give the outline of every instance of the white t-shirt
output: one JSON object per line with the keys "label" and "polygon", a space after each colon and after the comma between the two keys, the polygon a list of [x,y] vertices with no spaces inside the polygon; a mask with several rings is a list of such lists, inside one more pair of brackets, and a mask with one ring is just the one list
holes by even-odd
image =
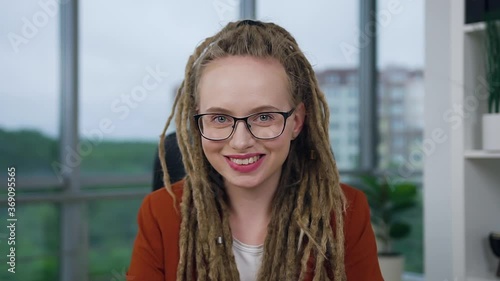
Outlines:
{"label": "white t-shirt", "polygon": [[258,272],[262,261],[263,251],[263,245],[258,245],[256,246],[252,245],[248,245],[241,242],[234,238],[233,239],[233,251],[235,258],[236,264],[239,271],[240,279],[242,281],[256,281]]}

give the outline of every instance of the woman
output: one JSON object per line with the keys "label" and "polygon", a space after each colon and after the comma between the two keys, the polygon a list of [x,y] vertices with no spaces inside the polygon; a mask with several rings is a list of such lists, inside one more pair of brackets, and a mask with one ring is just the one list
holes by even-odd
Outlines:
{"label": "woman", "polygon": [[206,39],[189,59],[186,67],[185,78],[177,94],[173,112],[166,124],[159,146],[165,184],[170,182],[164,157],[164,137],[174,113],[176,117],[177,135],[187,175],[185,179],[148,195],[141,206],[138,217],[139,228],[127,277],[134,281],[189,280],[382,280],[377,259],[376,247],[366,198],[361,192],[340,183],[337,167],[330,148],[328,132],[329,122],[328,104],[317,83],[313,69],[291,35],[281,27],[272,23],[245,20],[229,24],[214,36]]}

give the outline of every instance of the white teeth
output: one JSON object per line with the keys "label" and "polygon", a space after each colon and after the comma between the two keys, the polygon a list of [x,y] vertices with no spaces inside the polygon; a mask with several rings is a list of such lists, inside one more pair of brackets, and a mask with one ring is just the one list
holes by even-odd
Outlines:
{"label": "white teeth", "polygon": [[255,157],[245,158],[247,159],[242,159],[230,158],[230,160],[234,163],[238,164],[239,165],[246,165],[254,163],[258,161],[260,157],[261,156],[253,156]]}

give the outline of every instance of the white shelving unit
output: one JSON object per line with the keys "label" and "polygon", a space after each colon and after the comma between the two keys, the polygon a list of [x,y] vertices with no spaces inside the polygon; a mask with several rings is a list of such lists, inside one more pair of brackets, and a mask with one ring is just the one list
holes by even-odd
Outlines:
{"label": "white shelving unit", "polygon": [[[463,257],[455,260],[456,272],[463,274],[465,280],[499,281],[495,274],[498,261],[491,252],[488,241],[488,234],[492,231],[500,231],[500,153],[487,152],[482,150],[482,136],[481,125],[482,115],[487,112],[487,88],[485,72],[485,23],[464,24],[464,11],[452,17],[452,28],[456,25],[457,32],[452,32],[452,46],[464,46],[459,47],[452,58],[452,72],[454,77],[461,79],[463,87],[457,89],[452,101],[463,106],[463,125],[457,129],[453,137],[458,140],[453,148],[456,152],[453,159],[457,173],[456,188],[457,197],[462,199],[460,203],[455,205],[456,218],[455,231],[457,236],[453,245],[455,252]],[[463,1],[452,1],[457,7],[453,11],[463,11]]]}
{"label": "white shelving unit", "polygon": [[467,159],[500,159],[500,152],[488,152],[481,150],[466,150],[464,153],[464,157]]}
{"label": "white shelving unit", "polygon": [[498,261],[489,247],[488,236],[491,231],[500,231],[500,152],[494,153],[482,150],[481,127],[482,114],[487,112],[484,46],[485,30],[485,23],[464,24],[464,0],[450,1],[426,0],[426,65],[425,77],[426,81],[426,113],[431,116],[426,118],[426,137],[430,138],[435,127],[442,129],[447,138],[443,144],[437,142],[436,152],[427,156],[424,182],[427,195],[425,195],[425,234],[426,254],[425,268],[427,281],[500,281],[495,275]]}
{"label": "white shelving unit", "polygon": [[[464,86],[461,95],[465,109],[470,108],[469,118],[465,118],[462,134],[463,144],[460,148],[463,164],[463,182],[459,187],[463,189],[464,207],[464,228],[459,233],[464,236],[465,246],[463,252],[465,264],[457,264],[458,267],[464,268],[466,280],[478,280],[491,281],[500,279],[495,274],[498,261],[491,252],[488,241],[488,232],[493,231],[500,231],[500,153],[487,152],[482,150],[482,142],[481,119],[483,114],[487,112],[485,64],[485,23],[464,25],[461,40],[464,47],[461,62],[458,58],[457,63],[463,63],[463,76]],[[455,245],[458,249],[461,245]]]}
{"label": "white shelving unit", "polygon": [[471,33],[484,31],[485,27],[485,23],[483,22],[481,22],[479,23],[465,24],[464,27],[464,33]]}

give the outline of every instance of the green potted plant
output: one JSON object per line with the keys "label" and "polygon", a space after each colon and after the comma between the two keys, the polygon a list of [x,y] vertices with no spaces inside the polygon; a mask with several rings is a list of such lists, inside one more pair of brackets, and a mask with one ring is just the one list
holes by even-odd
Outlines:
{"label": "green potted plant", "polygon": [[366,195],[371,211],[371,220],[378,243],[379,257],[379,261],[383,276],[386,281],[400,281],[404,266],[404,256],[400,253],[395,251],[393,247],[394,241],[408,237],[411,232],[411,225],[402,218],[403,212],[415,207],[417,203],[417,188],[416,184],[410,182],[396,181],[390,181],[386,176],[362,176],[363,185],[362,183],[363,190]]}
{"label": "green potted plant", "polygon": [[486,17],[485,42],[486,48],[486,78],[488,86],[488,113],[483,115],[482,122],[483,150],[496,152],[500,151],[500,35],[498,25],[498,14],[491,14]]}

